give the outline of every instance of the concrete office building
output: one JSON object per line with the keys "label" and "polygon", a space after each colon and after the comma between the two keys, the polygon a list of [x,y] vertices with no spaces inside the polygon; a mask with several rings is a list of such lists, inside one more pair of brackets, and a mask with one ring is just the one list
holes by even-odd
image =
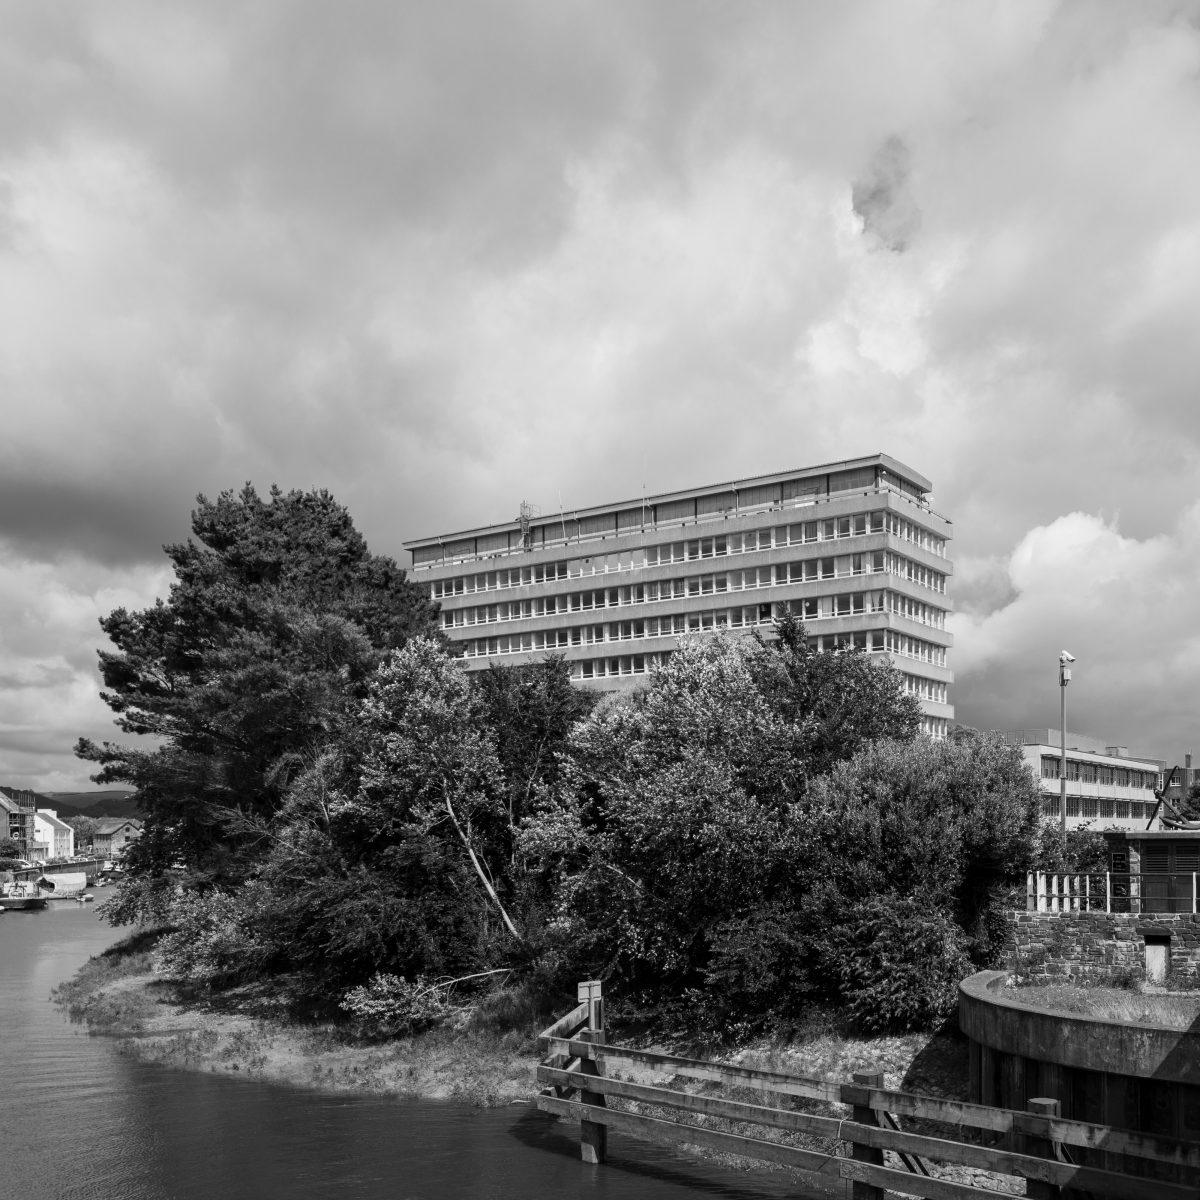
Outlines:
{"label": "concrete office building", "polygon": [[[1156,806],[1155,789],[1160,785],[1162,764],[1152,759],[1131,757],[1127,748],[1068,731],[1067,762],[1067,827],[1144,829]],[[1042,815],[1048,821],[1059,821],[1061,801],[1061,735],[1059,729],[1039,728],[996,732],[1009,744],[1018,747],[1038,780],[1042,795]]]}
{"label": "concrete office building", "polygon": [[675,649],[682,634],[713,630],[769,631],[789,607],[821,649],[857,647],[891,661],[923,707],[925,731],[942,737],[954,712],[946,694],[953,677],[946,660],[952,637],[947,633],[950,521],[929,508],[930,481],[886,454],[871,456],[551,515],[536,515],[524,503],[516,520],[404,543],[412,556],[412,575],[440,605],[443,631],[461,650],[469,667],[536,661],[548,653],[562,654],[579,685],[607,689],[631,686]]}

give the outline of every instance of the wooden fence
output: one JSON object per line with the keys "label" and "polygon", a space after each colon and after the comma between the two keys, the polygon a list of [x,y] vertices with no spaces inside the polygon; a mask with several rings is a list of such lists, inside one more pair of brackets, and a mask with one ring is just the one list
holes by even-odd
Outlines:
{"label": "wooden fence", "polygon": [[[1173,1141],[1146,1134],[1060,1118],[1057,1098],[1032,1099],[1025,1113],[885,1089],[880,1072],[856,1073],[851,1082],[839,1083],[680,1057],[608,1044],[604,1035],[604,1004],[599,981],[579,984],[579,1005],[540,1035],[539,1109],[580,1123],[582,1160],[603,1163],[610,1129],[634,1134],[649,1141],[701,1147],[790,1167],[807,1174],[821,1191],[836,1190],[854,1200],[884,1200],[885,1191],[939,1200],[996,1200],[997,1190],[946,1177],[945,1163],[1024,1180],[1027,1197],[1106,1197],[1118,1200],[1196,1200],[1200,1195],[1200,1143]],[[670,1079],[649,1084],[612,1077],[615,1066],[652,1071]],[[1117,1156],[1137,1174],[1073,1162],[1074,1158],[1112,1160]],[[755,1135],[767,1130],[808,1136],[809,1147]],[[619,1105],[624,1101],[668,1111],[670,1116],[649,1115]],[[834,1114],[800,1110],[814,1103],[840,1107]],[[694,1123],[715,1118],[752,1133]],[[902,1128],[900,1118],[921,1121],[920,1131]],[[687,1090],[687,1082],[709,1086],[706,1092]]]}

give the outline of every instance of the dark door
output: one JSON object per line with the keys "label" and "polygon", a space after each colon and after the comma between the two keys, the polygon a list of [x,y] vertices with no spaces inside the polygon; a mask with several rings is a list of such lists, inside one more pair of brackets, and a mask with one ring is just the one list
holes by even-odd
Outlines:
{"label": "dark door", "polygon": [[1193,887],[1194,873],[1200,872],[1200,840],[1182,841],[1159,841],[1143,843],[1141,892],[1143,912],[1161,912],[1176,913],[1193,912]]}

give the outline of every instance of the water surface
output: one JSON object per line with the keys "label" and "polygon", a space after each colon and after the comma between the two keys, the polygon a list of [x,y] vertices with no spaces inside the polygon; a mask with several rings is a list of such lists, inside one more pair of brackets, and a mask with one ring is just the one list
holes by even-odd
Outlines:
{"label": "water surface", "polygon": [[527,1105],[485,1110],[444,1102],[415,1102],[366,1096],[339,1096],[137,1062],[121,1053],[119,1043],[72,1026],[48,998],[52,989],[120,935],[98,920],[92,907],[52,904],[45,911],[0,916],[0,1125],[4,1148],[0,1174],[1,1200],[365,1200],[447,1200],[452,1197],[518,1200],[533,1197],[594,1197],[609,1200],[678,1200],[696,1196],[724,1200],[758,1200],[799,1194],[772,1173],[722,1171],[624,1135],[611,1134],[609,1164],[593,1168],[578,1161],[577,1127],[560,1124]]}

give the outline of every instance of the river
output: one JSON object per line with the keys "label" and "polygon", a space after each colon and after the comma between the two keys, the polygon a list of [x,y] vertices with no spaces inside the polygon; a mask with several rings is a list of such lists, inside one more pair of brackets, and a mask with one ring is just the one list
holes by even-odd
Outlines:
{"label": "river", "polygon": [[499,1200],[578,1196],[620,1200],[678,1200],[698,1196],[721,1200],[766,1200],[798,1193],[778,1175],[724,1171],[622,1135],[613,1135],[609,1164],[595,1168],[579,1162],[576,1128],[559,1124],[528,1106],[480,1109],[444,1102],[418,1102],[368,1096],[347,1097],[142,1063],[122,1053],[118,1042],[73,1027],[50,1000],[50,990],[119,936],[88,907],[52,903],[44,912],[5,912],[0,926],[0,1200],[389,1200],[448,1200],[459,1197]]}

